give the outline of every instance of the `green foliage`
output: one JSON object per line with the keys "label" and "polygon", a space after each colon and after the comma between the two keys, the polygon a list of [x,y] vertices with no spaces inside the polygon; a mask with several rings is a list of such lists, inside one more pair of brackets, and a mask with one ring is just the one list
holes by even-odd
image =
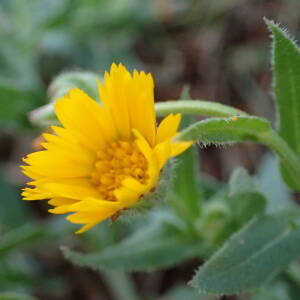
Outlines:
{"label": "green foliage", "polygon": [[[300,52],[299,48],[294,41],[290,38],[288,34],[272,21],[266,21],[269,28],[272,33],[273,43],[272,63],[273,68],[274,91],[277,108],[278,110],[277,119],[279,133],[285,140],[298,157],[300,157],[300,84],[300,75],[299,71],[300,67]],[[297,189],[299,178],[295,178],[289,174],[289,170],[284,163],[281,165],[283,175],[286,182],[292,189]]]}
{"label": "green foliage", "polygon": [[284,140],[272,129],[269,122],[265,119],[251,116],[247,117],[243,116],[244,117],[219,118],[213,118],[195,123],[184,130],[177,137],[178,140],[192,140],[196,141],[198,140],[205,145],[208,144],[226,144],[236,142],[248,141],[257,142],[264,144],[271,148],[279,157],[282,164],[285,164],[286,170],[291,178],[294,180],[293,186],[295,190],[300,190],[300,181],[296,178],[300,178],[300,160],[297,156]]}
{"label": "green foliage", "polygon": [[239,227],[248,221],[254,216],[258,215],[264,212],[267,204],[267,201],[265,197],[258,188],[256,183],[246,170],[240,168],[235,170],[230,179],[229,185],[228,198],[230,209],[235,217],[238,223]]}
{"label": "green foliage", "polygon": [[1,42],[0,55],[0,96],[1,100],[0,125],[19,130],[28,127],[27,114],[33,109],[46,103],[46,87],[53,77],[63,71],[72,69],[81,70],[90,69],[98,73],[100,69],[108,66],[113,61],[125,61],[130,65],[138,65],[138,59],[131,49],[142,26],[151,26],[152,30],[156,29],[161,32],[153,15],[151,8],[151,1],[142,1],[134,0],[126,1],[120,0],[108,1],[88,1],[58,0],[49,1],[41,0],[11,0],[9,1],[0,1],[0,38]]}
{"label": "green foliage", "polygon": [[38,240],[45,235],[45,231],[43,229],[42,230],[38,224],[34,223],[35,224],[27,224],[16,229],[10,231],[2,236],[0,242],[0,257],[4,256],[5,255],[15,249],[17,249],[22,246],[27,244],[27,245],[37,240]]}
{"label": "green foliage", "polygon": [[96,270],[107,269],[119,269],[139,271],[144,270],[148,271],[171,266],[196,255],[200,255],[201,251],[200,243],[195,243],[186,237],[180,228],[183,224],[175,224],[179,221],[172,218],[171,223],[163,219],[167,216],[163,215],[159,218],[153,218],[152,223],[145,226],[122,241],[105,249],[99,253],[83,254],[73,251],[64,246],[62,249],[65,257],[77,265],[89,267]]}
{"label": "green foliage", "polygon": [[203,295],[205,294],[200,295],[193,289],[191,287],[185,286],[181,285],[183,286],[177,286],[174,288],[164,296],[161,298],[158,299],[161,300],[180,300],[184,299],[191,300],[215,300],[215,297],[214,297],[210,295]]}
{"label": "green foliage", "polygon": [[228,143],[246,141],[258,141],[267,133],[271,130],[269,122],[265,119],[251,116],[247,117],[243,116],[244,117],[218,118],[212,118],[208,119],[195,123],[180,133],[177,139],[180,140],[192,140],[199,141],[204,144],[212,144]]}
{"label": "green foliage", "polygon": [[258,287],[267,282],[290,264],[295,259],[298,257],[300,250],[300,232],[299,221],[300,215],[298,211],[293,210],[256,218],[235,234],[199,269],[190,284],[202,292],[217,294],[232,294]]}
{"label": "green foliage", "polygon": [[29,123],[27,119],[27,113],[31,110],[37,105],[42,103],[40,94],[34,91],[26,89],[17,89],[10,86],[1,85],[1,80],[0,83],[0,96],[1,102],[0,119],[0,123],[2,126],[14,128],[14,129],[22,127],[28,127]]}
{"label": "green foliage", "polygon": [[[200,257],[208,260],[198,270],[191,283],[195,290],[190,287],[174,287],[161,298],[165,300],[190,299],[215,299],[215,296],[204,294],[198,295],[198,291],[213,294],[229,294],[252,290],[251,300],[296,300],[299,288],[300,278],[299,265],[287,266],[300,255],[300,215],[296,205],[291,201],[292,193],[287,190],[280,178],[275,158],[263,162],[257,176],[259,183],[242,168],[235,170],[226,186],[200,173],[198,155],[194,145],[175,161],[176,169],[173,161],[164,168],[155,192],[145,197],[138,206],[125,212],[120,219],[149,213],[149,221],[133,219],[126,224],[107,224],[78,238],[76,243],[93,252],[85,254],[74,251],[67,247],[62,248],[65,257],[75,264],[100,271],[105,282],[111,289],[112,296],[118,299],[138,299],[134,286],[124,271],[148,271],[174,266],[190,258]],[[138,47],[138,37],[153,33],[160,38],[165,32],[165,25],[159,28],[157,21],[161,16],[152,17],[153,11],[147,7],[152,1],[142,2],[138,0],[91,1],[54,0],[50,6],[46,0],[10,0],[0,7],[0,38],[2,42],[0,52],[0,95],[2,106],[0,113],[0,124],[20,129],[28,126],[26,114],[31,110],[45,103],[45,87],[55,74],[74,68],[89,68],[96,73],[79,71],[63,73],[55,79],[49,89],[50,103],[32,112],[30,118],[33,124],[47,126],[57,122],[53,112],[53,101],[75,86],[80,87],[97,100],[96,72],[107,67],[113,61],[123,61],[128,65],[138,66],[139,57],[131,50]],[[277,155],[281,163],[283,177],[290,188],[300,192],[300,54],[298,46],[277,24],[267,21],[273,36],[273,53],[274,91],[278,115],[278,134],[266,119],[252,116],[238,109],[215,102],[200,100],[184,100],[156,103],[157,116],[173,113],[183,113],[186,128],[179,134],[178,139],[199,141],[201,145],[215,144],[220,145],[249,141],[261,143],[271,148]],[[30,285],[38,283],[39,271],[32,266],[27,271],[27,264],[33,264],[24,248],[38,250],[67,239],[69,231],[58,220],[50,221],[30,222],[31,215],[20,202],[16,187],[0,179],[0,187],[3,207],[0,211],[1,232],[0,247],[0,273],[1,289],[8,290],[21,286],[21,290],[31,292]],[[0,299],[31,299],[33,298],[12,293],[0,293]],[[187,115],[214,117],[192,124],[186,123]],[[214,20],[218,20],[225,11],[234,1],[223,1]],[[198,17],[194,8],[189,12],[189,22],[195,22]],[[204,6],[203,12],[211,14],[217,4]],[[246,68],[236,59],[238,69]],[[150,212],[150,208],[159,203],[158,209]],[[262,61],[255,59],[255,68]],[[164,199],[170,200],[167,204],[160,201]],[[176,172],[175,185],[171,185]],[[233,83],[240,87],[244,82]],[[246,56],[252,52],[246,49]],[[19,265],[18,256],[23,260]],[[273,282],[269,280],[279,275]],[[116,291],[116,284],[121,288]]]}
{"label": "green foliage", "polygon": [[278,161],[274,155],[268,152],[263,158],[260,163],[257,173],[257,179],[259,186],[268,199],[268,204],[267,211],[272,212],[291,207],[296,204],[292,200],[292,194],[284,183],[280,173]]}
{"label": "green foliage", "polygon": [[[200,176],[199,161],[199,155],[196,146],[193,145],[177,158],[176,161],[177,165],[175,170],[176,174],[174,185],[174,192],[170,198],[170,204],[174,207],[176,212],[185,222],[190,227],[191,233],[194,229],[194,222],[201,216],[201,204],[203,196]],[[192,123],[192,116],[184,115],[181,121],[180,130],[182,130]],[[182,92],[181,99],[190,98],[187,86]],[[180,100],[184,106],[188,100]]]}
{"label": "green foliage", "polygon": [[36,300],[36,298],[35,297],[23,294],[11,292],[7,292],[3,293],[0,292],[0,300]]}
{"label": "green foliage", "polygon": [[251,300],[295,300],[298,298],[291,298],[289,294],[289,290],[287,285],[285,281],[276,280],[275,281],[267,285],[266,286],[255,291],[253,293]]}
{"label": "green foliage", "polygon": [[300,79],[300,75],[299,71],[300,67],[300,52],[299,48],[286,31],[282,30],[278,25],[271,21],[267,21],[268,27],[272,33],[273,43],[272,63],[273,67],[274,86],[275,98],[278,111],[278,127],[280,135],[285,139],[293,150],[300,156],[300,87],[299,83]]}
{"label": "green foliage", "polygon": [[[130,277],[124,272],[120,270],[102,270],[101,273],[107,285],[111,287],[111,292],[117,300],[138,300],[140,299],[135,289],[134,284],[130,279]],[[115,283],[119,284],[117,289]]]}
{"label": "green foliage", "polygon": [[203,243],[209,254],[222,244],[235,230],[237,230],[252,218],[265,212],[267,201],[265,197],[259,189],[254,179],[242,168],[238,168],[233,173],[229,181],[228,187],[226,187],[204,203],[202,216],[198,221],[198,226],[200,233],[203,238]]}
{"label": "green foliage", "polygon": [[176,208],[177,213],[183,217],[188,223],[193,223],[200,216],[201,208],[201,199],[202,197],[200,188],[199,165],[198,154],[194,145],[179,157],[177,161],[176,173],[176,177],[174,187],[174,194],[171,198],[171,202]]}
{"label": "green foliage", "polygon": [[[19,192],[17,188],[6,180],[0,178],[0,192],[1,190],[0,200],[2,204],[2,207],[0,211],[0,228],[4,226],[4,229],[17,227],[23,225],[25,222],[30,220],[30,214],[25,204],[20,202]],[[0,168],[0,174],[4,171]],[[14,216],[13,218],[10,216]]]}

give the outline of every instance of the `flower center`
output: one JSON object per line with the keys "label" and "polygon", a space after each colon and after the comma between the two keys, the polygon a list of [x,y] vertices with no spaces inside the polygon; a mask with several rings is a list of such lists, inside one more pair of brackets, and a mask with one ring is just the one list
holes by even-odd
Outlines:
{"label": "flower center", "polygon": [[96,162],[94,171],[91,175],[92,181],[95,184],[105,200],[116,200],[114,193],[115,190],[121,187],[123,180],[130,177],[139,181],[140,183],[145,184],[149,177],[146,173],[147,167],[147,162],[144,156],[132,140],[126,140],[120,141],[113,142],[103,150],[97,152],[98,161]]}

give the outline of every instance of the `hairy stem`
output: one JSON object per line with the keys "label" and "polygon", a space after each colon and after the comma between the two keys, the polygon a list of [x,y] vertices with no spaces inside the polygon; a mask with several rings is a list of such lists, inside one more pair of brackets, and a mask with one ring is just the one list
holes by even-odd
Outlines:
{"label": "hairy stem", "polygon": [[140,300],[140,298],[137,293],[133,283],[131,279],[128,274],[123,271],[115,270],[105,270],[107,271],[102,271],[101,273],[111,293],[116,300]]}
{"label": "hairy stem", "polygon": [[172,113],[177,113],[198,115],[205,116],[221,117],[242,116],[246,116],[248,114],[238,109],[215,102],[210,101],[198,100],[179,100],[177,101],[171,100],[163,102],[156,103],[155,107],[157,115],[162,116]]}

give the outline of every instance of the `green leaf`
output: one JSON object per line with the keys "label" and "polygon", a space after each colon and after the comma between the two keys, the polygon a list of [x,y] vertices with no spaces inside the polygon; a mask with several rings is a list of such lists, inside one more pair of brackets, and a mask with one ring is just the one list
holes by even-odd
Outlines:
{"label": "green leaf", "polygon": [[278,117],[279,133],[287,142],[294,151],[300,156],[300,75],[300,52],[299,48],[287,32],[282,29],[272,21],[267,21],[268,26],[273,35],[272,34],[273,42],[273,54],[272,61],[274,77],[274,90],[278,113]]}
{"label": "green leaf", "polygon": [[178,159],[178,164],[176,170],[176,177],[174,186],[175,190],[175,194],[173,199],[173,203],[177,209],[178,213],[183,216],[186,220],[191,221],[195,220],[199,217],[200,213],[201,197],[200,187],[199,168],[199,161],[197,152],[194,146],[184,152]]}
{"label": "green leaf", "polygon": [[12,230],[5,234],[1,236],[0,243],[0,258],[4,256],[13,250],[16,250],[23,246],[30,244],[31,244],[37,240],[38,240],[46,235],[46,232],[36,223],[32,224],[27,224]]}
{"label": "green leaf", "polygon": [[221,189],[203,205],[203,213],[198,223],[198,227],[202,237],[203,237],[203,244],[210,254],[230,236],[234,232],[256,215],[261,214],[265,211],[267,201],[265,197],[258,188],[254,179],[243,168],[237,168],[231,176],[228,187]]}
{"label": "green leaf", "polygon": [[177,285],[172,289],[165,295],[157,300],[181,300],[185,299],[190,300],[215,300],[217,299],[213,296],[209,295],[199,295],[196,290],[192,288],[185,285]]}
{"label": "green leaf", "polygon": [[223,243],[228,237],[236,228],[233,216],[231,211],[227,202],[228,198],[226,190],[222,190],[204,203],[203,208],[203,212],[201,217],[197,223],[198,230],[203,241],[203,246],[205,250],[205,257],[209,257],[219,245]]}
{"label": "green leaf", "polygon": [[285,268],[300,255],[300,215],[299,211],[294,210],[287,212],[283,212],[267,216],[262,216],[253,220],[238,232],[233,235],[226,244],[213,255],[203,266],[199,268],[190,284],[201,292],[217,294],[232,294],[259,287],[267,282]]}
{"label": "green leaf", "polygon": [[248,174],[246,170],[242,168],[237,168],[234,172],[230,178],[228,195],[228,199],[231,210],[235,218],[239,225],[243,224],[250,220],[252,217],[265,211],[267,200],[257,187],[256,183],[252,177]]}
{"label": "green leaf", "polygon": [[153,224],[144,227],[118,244],[109,247],[98,253],[86,254],[82,254],[71,250],[66,247],[61,247],[66,258],[70,260],[77,265],[89,267],[96,270],[107,269],[119,269],[139,271],[144,270],[152,270],[171,266],[200,253],[200,245],[191,241],[186,239],[174,225],[171,225],[166,222],[155,220]]}
{"label": "green leaf", "polygon": [[[298,47],[291,37],[289,37],[288,33],[275,24],[274,22],[266,20],[267,25],[272,33],[273,43],[272,51],[273,49],[272,57],[274,89],[275,98],[278,112],[278,121],[277,119],[279,133],[285,140],[295,153],[300,157],[300,78],[300,51]],[[297,181],[300,179],[290,176],[286,167],[283,163],[282,166],[282,172],[285,179],[290,186],[293,187],[297,186]]]}
{"label": "green leaf", "polygon": [[0,91],[1,105],[2,109],[0,111],[0,125],[9,128],[18,128],[28,126],[29,122],[28,124],[26,113],[38,105],[41,105],[42,101],[41,94],[39,90],[34,90],[24,89],[19,87],[13,88],[13,83],[9,86],[3,85],[0,80]]}
{"label": "green leaf", "polygon": [[300,178],[300,160],[297,156],[284,140],[271,128],[270,124],[266,119],[250,116],[249,117],[243,116],[242,117],[220,118],[213,118],[195,123],[184,130],[177,136],[177,140],[190,140],[199,141],[204,144],[226,144],[236,142],[249,141],[262,143],[269,147],[279,156],[281,163],[285,165],[290,178],[294,178],[292,184],[287,180],[287,184],[294,189],[300,191],[300,183],[298,179]]}
{"label": "green leaf", "polygon": [[259,137],[264,134],[269,132],[271,129],[270,125],[268,121],[262,118],[249,116],[249,117],[216,118],[208,119],[195,123],[184,130],[178,135],[177,140],[198,140],[204,144],[212,144],[228,143],[242,141],[259,141]]}
{"label": "green leaf", "polygon": [[247,116],[247,113],[229,106],[224,105],[216,102],[200,100],[181,100],[175,101],[171,100],[158,103],[157,102],[155,106],[156,112],[158,116],[163,116],[172,113],[178,113],[196,115],[218,117],[245,116]]}
{"label": "green leaf", "polygon": [[252,300],[292,300],[292,299],[289,294],[289,288],[285,281],[282,281],[277,280],[273,282],[264,287],[253,292],[251,299]]}
{"label": "green leaf", "polygon": [[286,269],[285,274],[291,279],[298,285],[300,284],[300,266],[298,261],[297,261],[293,263]]}
{"label": "green leaf", "polygon": [[[106,284],[109,288],[110,292],[114,297],[114,299],[123,300],[138,300],[140,299],[138,295],[133,282],[131,279],[130,274],[120,270],[102,270],[101,274],[103,279],[106,283]],[[118,283],[118,287],[117,289],[115,283],[117,282]]]}
{"label": "green leaf", "polygon": [[278,159],[271,153],[267,153],[262,159],[259,165],[257,173],[257,177],[260,188],[266,196],[268,200],[268,204],[267,211],[270,213],[286,208],[290,207],[296,204],[292,200],[292,195],[291,193],[284,183],[281,177],[279,167]]}

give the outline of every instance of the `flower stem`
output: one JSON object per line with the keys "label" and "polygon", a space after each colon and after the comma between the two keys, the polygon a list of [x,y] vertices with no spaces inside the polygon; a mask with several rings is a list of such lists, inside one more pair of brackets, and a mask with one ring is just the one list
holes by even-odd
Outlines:
{"label": "flower stem", "polygon": [[163,102],[156,103],[155,108],[156,108],[156,112],[158,116],[163,116],[172,113],[178,113],[198,115],[205,116],[222,117],[241,116],[247,116],[247,113],[235,108],[218,103],[210,101],[198,100],[179,100],[177,101],[171,100]]}
{"label": "flower stem", "polygon": [[280,137],[276,131],[272,130],[267,133],[268,134],[260,135],[259,139],[261,143],[265,144],[273,150],[280,158],[281,164],[288,173],[289,177],[293,182],[293,188],[300,192],[300,159],[283,138]]}
{"label": "flower stem", "polygon": [[127,273],[123,271],[115,270],[106,270],[101,272],[102,275],[111,293],[116,300],[140,300],[140,298],[137,293],[133,283],[131,279]]}

